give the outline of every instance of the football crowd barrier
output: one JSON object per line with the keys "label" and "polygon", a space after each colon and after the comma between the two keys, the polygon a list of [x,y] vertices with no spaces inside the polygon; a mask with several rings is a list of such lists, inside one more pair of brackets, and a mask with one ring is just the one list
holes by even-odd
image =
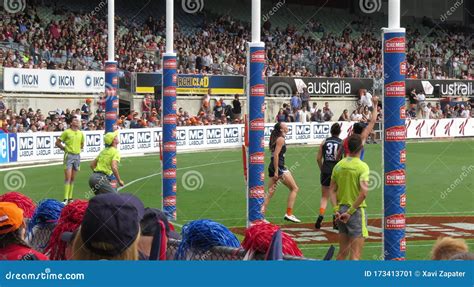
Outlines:
{"label": "football crowd barrier", "polygon": [[[186,258],[187,260],[191,260],[206,261],[211,260],[242,261],[246,255],[246,251],[243,249],[227,247],[220,246],[216,246],[208,250],[200,250],[192,249],[187,251]],[[167,248],[167,260],[174,260],[177,250],[181,241],[173,239],[168,239]],[[283,257],[284,260],[315,260],[309,258],[293,256],[285,255]],[[251,260],[265,260],[265,254],[259,253],[255,253]]]}
{"label": "football crowd barrier", "polygon": [[[36,133],[28,133],[10,134],[0,133],[0,165],[10,163],[31,163],[43,161],[62,160],[64,154],[62,150],[55,147],[56,139],[60,136],[61,132],[38,132]],[[210,149],[240,148],[243,143],[244,125],[236,125],[177,127],[176,138],[176,145],[177,151],[194,151]],[[407,134],[407,139],[423,139],[465,137],[474,137],[474,119],[457,119],[423,120],[406,120]],[[158,153],[159,145],[162,134],[161,128],[148,128],[146,129],[130,129],[120,130],[120,140],[119,149],[122,155],[140,155],[146,153]],[[289,131],[285,139],[288,144],[318,144],[329,136],[331,126],[333,122],[316,123],[288,123]],[[81,154],[81,158],[93,158],[104,148],[103,137],[104,131],[84,131],[85,137],[85,145]],[[344,139],[352,130],[353,122],[339,122],[343,125],[340,137]],[[265,124],[265,139],[267,146],[273,124]],[[170,148],[164,145],[163,149]]]}

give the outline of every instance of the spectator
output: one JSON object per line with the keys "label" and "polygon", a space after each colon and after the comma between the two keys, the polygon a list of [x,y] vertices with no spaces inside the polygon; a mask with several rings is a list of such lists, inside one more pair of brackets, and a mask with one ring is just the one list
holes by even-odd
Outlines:
{"label": "spectator", "polygon": [[297,121],[302,123],[306,123],[306,122],[310,121],[310,117],[311,117],[309,112],[307,111],[306,106],[302,106],[304,107],[298,111],[297,117]]}
{"label": "spectator", "polygon": [[333,112],[331,111],[329,107],[329,103],[327,102],[325,102],[325,107],[323,109],[323,120],[326,121],[331,121],[333,116]]}
{"label": "spectator", "polygon": [[466,109],[464,105],[461,105],[460,110],[461,110],[460,115],[461,118],[470,118],[470,112],[469,107],[468,105]]}
{"label": "spectator", "polygon": [[216,119],[220,119],[222,117],[223,113],[223,109],[222,105],[220,101],[216,101],[213,111],[214,111],[214,115]]}
{"label": "spectator", "polygon": [[174,231],[174,227],[168,220],[165,214],[161,211],[157,209],[153,208],[145,208],[144,212],[144,216],[140,222],[140,228],[141,234],[140,239],[138,243],[139,257],[140,260],[148,260],[152,246],[153,238],[159,226],[159,221],[163,222],[165,229],[166,237],[178,240],[180,239],[180,235]]}
{"label": "spectator", "polygon": [[43,199],[38,205],[28,225],[28,232],[26,237],[26,241],[31,247],[40,252],[44,252],[47,246],[54,228],[55,228],[59,218],[64,205],[63,203],[53,199]]}
{"label": "spectator", "polygon": [[346,109],[344,109],[343,112],[339,118],[338,121],[350,121],[350,116],[349,118],[348,110]]}
{"label": "spectator", "polygon": [[143,217],[144,213],[144,207],[142,202],[136,197],[130,194],[125,194],[108,193],[95,196],[90,201],[85,213],[82,223],[74,240],[72,260],[77,260],[138,260],[138,248],[140,225],[140,221]]}
{"label": "spectator", "polygon": [[415,119],[417,118],[416,113],[416,109],[414,108],[410,108],[407,112],[407,118],[411,119]]}
{"label": "spectator", "polygon": [[362,93],[361,97],[360,102],[362,106],[367,106],[369,109],[369,111],[372,111],[373,107],[372,106],[372,96],[366,89],[362,89]]}
{"label": "spectator", "polygon": [[425,119],[429,119],[431,114],[432,108],[431,103],[429,103],[423,106],[422,114],[422,118]]}
{"label": "spectator", "polygon": [[233,119],[241,119],[241,104],[239,99],[239,95],[237,94],[235,94],[234,99],[232,103],[233,108],[232,113],[233,111]]}
{"label": "spectator", "polygon": [[143,117],[146,118],[150,117],[151,113],[152,103],[151,96],[149,95],[145,95],[143,100],[142,103],[142,107]]}
{"label": "spectator", "polygon": [[313,114],[317,111],[317,102],[313,102],[313,107],[310,109],[310,113]]}
{"label": "spectator", "polygon": [[291,107],[292,110],[295,111],[299,110],[301,107],[301,99],[298,94],[294,94],[291,99],[290,101]]}
{"label": "spectator", "polygon": [[424,93],[419,93],[416,95],[417,105],[417,115],[420,115],[417,117],[421,117],[424,118],[426,110],[425,111],[426,105],[426,101],[425,103],[426,95],[425,97]]}
{"label": "spectator", "polygon": [[16,204],[9,202],[0,202],[0,259],[5,260],[48,260],[48,257],[41,253],[29,247],[25,240],[25,226],[23,214],[23,210],[19,208]]}
{"label": "spectator", "polygon": [[361,109],[358,108],[354,110],[351,115],[350,120],[353,121],[359,122],[362,121],[363,118],[362,115],[359,110]]}
{"label": "spectator", "polygon": [[430,114],[430,118],[433,119],[441,119],[443,118],[443,114],[440,107],[439,103],[438,102],[434,108],[433,106]]}
{"label": "spectator", "polygon": [[371,118],[371,114],[373,114],[369,111],[369,107],[368,106],[364,106],[359,109],[362,110],[362,114],[361,112],[362,118],[362,122],[366,122],[367,123],[369,122]]}
{"label": "spectator", "polygon": [[319,109],[313,114],[312,119],[312,121],[318,122],[322,122],[324,121],[323,119],[323,115],[321,109]]}
{"label": "spectator", "polygon": [[89,121],[89,118],[91,114],[92,114],[90,105],[92,101],[90,98],[88,98],[81,108],[80,113],[81,116],[80,119],[85,121]]}
{"label": "spectator", "polygon": [[6,110],[5,109],[5,105],[3,101],[3,97],[4,96],[0,95],[0,111]]}
{"label": "spectator", "polygon": [[285,113],[283,108],[280,108],[278,113],[276,117],[275,116],[275,121],[278,122],[285,122],[287,121],[287,117]]}
{"label": "spectator", "polygon": [[88,205],[88,201],[82,200],[75,200],[64,207],[61,212],[58,222],[51,235],[51,237],[45,251],[49,256],[51,260],[69,260],[72,256],[72,243],[75,235],[83,219],[86,209]]}
{"label": "spectator", "polygon": [[302,92],[301,97],[302,107],[306,107],[306,111],[310,111],[310,107],[309,103],[310,99],[310,96],[306,87],[303,88],[303,94]]}
{"label": "spectator", "polygon": [[417,96],[416,89],[413,88],[410,92],[409,97],[409,107],[410,109],[415,108],[416,108],[417,104]]}
{"label": "spectator", "polygon": [[448,260],[454,256],[460,253],[469,252],[468,247],[464,239],[457,239],[450,237],[440,237],[435,243],[432,248],[431,253],[431,260]]}

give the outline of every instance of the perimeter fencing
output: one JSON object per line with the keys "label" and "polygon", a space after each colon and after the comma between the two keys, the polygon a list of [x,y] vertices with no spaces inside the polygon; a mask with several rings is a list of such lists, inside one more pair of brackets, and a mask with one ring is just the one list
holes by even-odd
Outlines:
{"label": "perimeter fencing", "polygon": [[[215,260],[219,261],[224,260],[240,261],[244,260],[244,258],[247,252],[246,250],[240,248],[236,248],[216,246],[207,251],[203,250],[190,249],[186,254],[186,260],[193,260],[200,261]],[[175,256],[181,241],[173,239],[168,239],[167,252],[167,260],[175,260]],[[318,260],[316,259],[284,255],[284,260]],[[255,253],[251,260],[265,260],[265,254],[259,253]]]}

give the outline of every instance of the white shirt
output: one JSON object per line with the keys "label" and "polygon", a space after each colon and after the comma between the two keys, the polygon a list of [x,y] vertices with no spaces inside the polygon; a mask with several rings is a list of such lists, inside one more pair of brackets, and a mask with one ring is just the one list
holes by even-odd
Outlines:
{"label": "white shirt", "polygon": [[367,93],[361,97],[361,104],[364,106],[372,107],[372,96],[369,92],[365,92]]}
{"label": "white shirt", "polygon": [[469,110],[465,109],[461,112],[461,115],[460,113],[461,118],[469,118],[470,116]]}

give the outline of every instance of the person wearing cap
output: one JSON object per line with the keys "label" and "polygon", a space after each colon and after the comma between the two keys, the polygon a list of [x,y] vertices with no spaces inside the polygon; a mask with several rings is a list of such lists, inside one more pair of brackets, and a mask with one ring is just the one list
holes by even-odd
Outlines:
{"label": "person wearing cap", "polygon": [[165,214],[161,210],[154,208],[145,208],[144,212],[144,216],[140,222],[140,227],[141,234],[140,239],[138,243],[139,257],[140,260],[148,260],[156,232],[160,225],[160,221],[162,221],[164,225],[167,238],[171,238],[177,240],[181,239],[180,235],[174,230],[174,226],[169,222]]}
{"label": "person wearing cap", "polygon": [[138,242],[140,238],[140,221],[143,217],[144,213],[144,207],[142,202],[136,197],[130,194],[105,193],[97,195],[90,200],[81,225],[78,230],[73,243],[73,251],[72,260],[138,260]]}
{"label": "person wearing cap", "polygon": [[84,146],[85,137],[83,133],[80,129],[81,124],[79,119],[73,117],[70,128],[63,132],[60,137],[56,141],[56,147],[64,151],[64,173],[65,177],[64,188],[64,204],[66,204],[72,200],[73,196],[74,181],[77,173],[80,169],[80,155],[81,151]]}
{"label": "person wearing cap", "polygon": [[25,241],[25,234],[26,234],[23,214],[23,210],[19,208],[16,204],[9,202],[0,202],[0,260],[48,260],[48,257],[41,253],[31,248]]}
{"label": "person wearing cap", "polygon": [[80,112],[82,120],[89,121],[89,118],[91,114],[92,114],[90,104],[91,106],[92,100],[93,99],[87,98],[86,101],[81,108],[81,112]]}
{"label": "person wearing cap", "polygon": [[125,184],[121,179],[118,169],[118,164],[120,161],[120,154],[117,148],[119,142],[118,137],[118,131],[107,133],[104,137],[104,142],[106,147],[90,165],[93,172],[89,179],[89,186],[96,195],[103,193],[116,192],[116,189],[111,185],[111,181],[113,175],[121,187]]}

